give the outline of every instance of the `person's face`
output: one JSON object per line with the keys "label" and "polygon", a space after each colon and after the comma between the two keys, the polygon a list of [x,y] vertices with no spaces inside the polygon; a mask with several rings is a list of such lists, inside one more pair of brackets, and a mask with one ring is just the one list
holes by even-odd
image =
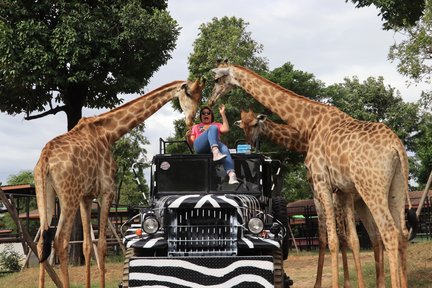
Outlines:
{"label": "person's face", "polygon": [[210,110],[206,109],[204,109],[201,113],[201,122],[207,124],[211,123],[211,118],[212,118]]}

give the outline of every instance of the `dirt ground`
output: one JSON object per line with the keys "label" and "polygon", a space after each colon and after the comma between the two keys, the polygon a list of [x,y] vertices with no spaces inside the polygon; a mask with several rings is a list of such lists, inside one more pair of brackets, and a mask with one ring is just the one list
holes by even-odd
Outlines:
{"label": "dirt ground", "polygon": [[[428,288],[432,287],[432,241],[408,246],[408,280],[410,288]],[[293,288],[306,288],[313,287],[315,281],[318,256],[317,252],[304,252],[298,253],[294,251],[290,251],[289,257],[284,263],[284,268],[287,274],[294,282]],[[0,287],[9,287],[20,288],[37,287],[38,279],[38,266],[25,269],[21,272],[2,277],[0,275]],[[375,277],[373,253],[369,251],[361,251],[361,260],[366,283],[366,287],[375,287]],[[106,266],[106,288],[117,288],[122,276],[123,264],[118,262],[112,263],[108,262]],[[71,287],[75,288],[84,287],[84,267],[71,267],[69,269],[71,280]],[[324,288],[331,287],[331,260],[328,251],[325,256],[322,287]],[[99,277],[99,271],[94,263],[91,269],[92,287],[98,287]],[[352,255],[349,251],[348,258],[351,275],[352,287],[357,287],[356,282],[356,278],[353,265]],[[339,255],[339,279],[343,280],[341,258]],[[55,286],[51,280],[47,275],[47,288],[54,288]],[[59,273],[58,267],[55,267],[56,272]]]}
{"label": "dirt ground", "polygon": [[[290,252],[288,259],[284,263],[284,269],[286,273],[294,282],[293,288],[314,287],[317,266],[318,260],[318,253],[314,253],[309,255],[306,255],[303,253]],[[331,262],[330,254],[326,252],[325,258],[322,282],[322,288],[331,287],[331,270],[330,266]],[[361,252],[361,258],[362,264],[374,261],[372,252]],[[350,264],[353,263],[352,256],[351,252],[348,255],[348,260]],[[342,267],[342,261],[340,256],[339,259],[339,267]],[[340,278],[344,275],[340,274]]]}

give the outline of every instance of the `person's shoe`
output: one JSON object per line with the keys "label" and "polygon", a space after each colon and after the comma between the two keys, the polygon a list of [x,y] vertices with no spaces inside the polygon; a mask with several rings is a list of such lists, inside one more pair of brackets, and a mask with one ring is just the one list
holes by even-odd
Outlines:
{"label": "person's shoe", "polygon": [[213,147],[215,148],[212,148],[213,156],[213,161],[216,162],[221,160],[227,157],[226,156],[226,155],[221,153],[217,147]]}
{"label": "person's shoe", "polygon": [[232,185],[235,184],[239,184],[239,181],[238,181],[235,173],[233,172],[232,171],[229,175],[229,180],[228,184]]}

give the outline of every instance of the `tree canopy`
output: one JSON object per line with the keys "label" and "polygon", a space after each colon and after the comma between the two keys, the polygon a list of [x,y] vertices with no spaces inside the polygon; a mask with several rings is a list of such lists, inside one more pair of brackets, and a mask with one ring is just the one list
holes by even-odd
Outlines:
{"label": "tree canopy", "polygon": [[148,151],[142,146],[149,144],[148,140],[144,135],[145,124],[140,124],[116,142],[112,148],[115,161],[117,165],[116,177],[119,199],[116,199],[118,204],[130,206],[144,205],[145,199],[143,195],[143,192],[147,198],[149,190],[146,181],[144,177],[143,170],[148,167],[146,155]]}
{"label": "tree canopy", "polygon": [[432,56],[431,45],[432,47],[432,3],[427,1],[424,14],[415,26],[405,28],[403,31],[405,37],[398,43],[391,46],[389,56],[390,60],[394,61],[398,60],[397,69],[402,75],[407,76],[417,82],[424,80],[430,83],[432,70],[430,60]]}
{"label": "tree canopy", "polygon": [[358,0],[350,0],[355,4],[357,8],[367,7],[373,5],[378,9],[383,21],[383,28],[387,30],[391,29],[395,29],[412,26],[417,22],[422,15],[425,5],[426,0]]}
{"label": "tree canopy", "polygon": [[136,93],[145,86],[155,71],[169,59],[179,33],[177,22],[173,20],[167,11],[167,0],[142,1],[132,0],[102,2],[88,1],[63,1],[9,1],[0,3],[0,111],[10,114],[40,112],[45,111],[37,116],[26,117],[30,119],[63,111],[67,114],[69,130],[81,119],[81,107],[100,108],[111,108],[120,103],[119,93]]}
{"label": "tree canopy", "polygon": [[[210,22],[199,25],[199,33],[193,44],[193,50],[188,58],[190,78],[204,77],[206,80],[206,87],[203,92],[203,101],[205,102],[214,85],[213,79],[214,75],[211,71],[216,65],[218,59],[226,58],[232,63],[248,67],[255,71],[262,72],[267,71],[267,59],[259,55],[262,53],[263,48],[262,44],[257,43],[251,36],[251,32],[247,31],[247,26],[250,24],[239,18],[226,16],[221,18],[213,18]],[[230,93],[232,95],[229,99],[225,98],[224,100],[227,110],[227,117],[231,124],[235,121],[239,119],[240,112],[239,107],[249,107],[257,104],[252,97],[247,97],[243,91],[238,89]],[[176,133],[174,138],[179,139],[184,139],[185,131],[184,120],[175,121],[175,127]],[[173,145],[167,148],[171,152],[184,152],[188,149],[183,145]],[[240,133],[230,132],[224,140],[233,145],[236,138]],[[217,107],[213,110],[217,119],[220,119]],[[174,101],[174,109],[180,109],[178,101]]]}

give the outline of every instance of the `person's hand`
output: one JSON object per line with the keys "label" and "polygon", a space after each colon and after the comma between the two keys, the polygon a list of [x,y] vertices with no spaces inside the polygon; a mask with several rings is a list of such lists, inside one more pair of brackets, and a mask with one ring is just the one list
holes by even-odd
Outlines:
{"label": "person's hand", "polygon": [[219,111],[221,115],[225,114],[225,105],[223,104],[222,103],[219,107]]}
{"label": "person's hand", "polygon": [[185,136],[186,140],[191,147],[193,144],[193,140],[191,136],[192,132],[190,128],[188,131],[187,129]]}

